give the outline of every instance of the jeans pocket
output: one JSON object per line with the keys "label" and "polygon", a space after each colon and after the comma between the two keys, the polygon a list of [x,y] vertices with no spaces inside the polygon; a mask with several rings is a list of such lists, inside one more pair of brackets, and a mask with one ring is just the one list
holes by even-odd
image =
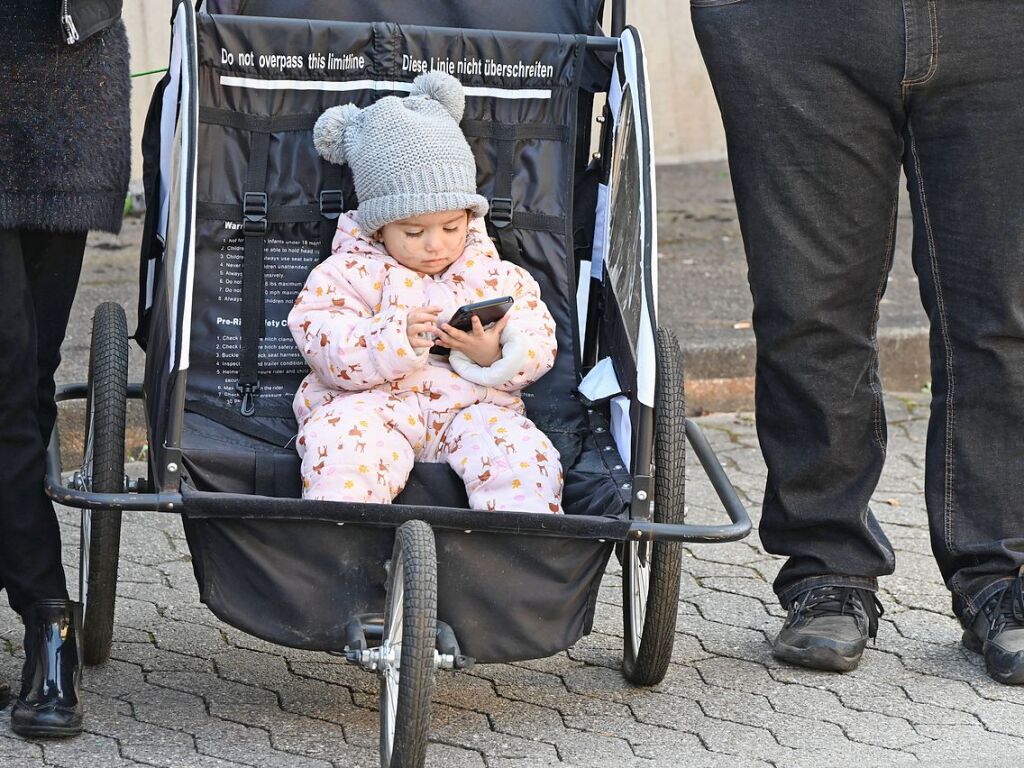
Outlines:
{"label": "jeans pocket", "polygon": [[744,2],[744,0],[690,0],[691,7],[697,8],[702,7],[712,7],[740,3],[738,2]]}

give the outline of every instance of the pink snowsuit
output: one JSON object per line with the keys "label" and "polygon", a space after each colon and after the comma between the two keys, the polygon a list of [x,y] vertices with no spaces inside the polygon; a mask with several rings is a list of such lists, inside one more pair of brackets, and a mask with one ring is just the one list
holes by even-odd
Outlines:
{"label": "pink snowsuit", "polygon": [[[340,218],[331,256],[311,272],[288,317],[289,327],[311,369],[294,396],[293,409],[299,425],[297,448],[302,459],[303,498],[389,503],[404,487],[414,462],[447,462],[465,482],[471,508],[561,513],[562,472],[557,451],[544,434],[526,417],[520,391],[551,369],[556,352],[555,326],[532,277],[521,268],[500,260],[480,218],[470,220],[465,251],[443,274],[428,276],[402,266],[385,252],[383,244],[364,235],[352,214]],[[438,322],[446,322],[461,305],[508,295],[515,300],[501,338],[502,357],[489,367],[480,367],[455,350],[449,358],[417,352],[408,342],[406,314],[420,306],[443,306]]]}

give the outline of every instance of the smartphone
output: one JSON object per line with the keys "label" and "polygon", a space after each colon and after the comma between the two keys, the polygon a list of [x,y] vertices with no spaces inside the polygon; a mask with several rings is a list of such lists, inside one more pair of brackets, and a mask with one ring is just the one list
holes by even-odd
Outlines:
{"label": "smartphone", "polygon": [[[514,300],[511,296],[506,296],[465,305],[459,308],[447,323],[460,331],[472,332],[472,319],[475,316],[479,318],[484,328],[501,319],[512,307]],[[449,355],[451,349],[435,344],[430,350],[430,354]]]}

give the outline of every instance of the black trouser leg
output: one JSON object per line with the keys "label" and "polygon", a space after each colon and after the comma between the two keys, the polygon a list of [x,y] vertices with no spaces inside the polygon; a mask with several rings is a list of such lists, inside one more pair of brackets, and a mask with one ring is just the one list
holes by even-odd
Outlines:
{"label": "black trouser leg", "polygon": [[1017,0],[981,0],[968,4],[940,0],[858,3],[776,0],[771,3],[738,1],[694,4],[695,27],[723,112],[739,215],[748,257],[758,351],[756,404],[759,436],[769,472],[760,533],[767,550],[789,556],[774,586],[784,603],[801,589],[827,582],[868,587],[893,568],[892,552],[867,505],[885,459],[885,427],[877,369],[875,325],[891,257],[896,178],[901,161],[908,176],[915,223],[914,261],[931,324],[933,399],[927,451],[926,494],[933,549],[960,618],[969,621],[986,597],[1024,565],[1024,462],[1024,218],[1024,15]]}
{"label": "black trouser leg", "polygon": [[984,602],[1024,565],[1024,221],[1024,9],[1018,1],[986,0],[970,3],[938,2],[930,15],[925,1],[917,0],[915,28],[934,28],[935,34],[909,47],[908,60],[913,68],[905,90],[908,118],[905,128],[906,168],[914,217],[914,262],[924,303],[931,320],[932,404],[926,455],[926,494],[933,552],[961,620],[969,624]]}
{"label": "black trouser leg", "polygon": [[85,233],[51,233],[0,231],[0,582],[6,587],[11,606],[21,614],[37,600],[68,598],[60,552],[60,533],[53,507],[43,489],[45,445],[56,418],[53,375],[60,360],[59,352],[78,283],[86,237]]}
{"label": "black trouser leg", "polygon": [[756,414],[759,439],[768,470],[760,534],[767,551],[789,556],[774,585],[784,605],[797,592],[824,582],[876,589],[876,577],[893,571],[895,556],[867,505],[881,473],[886,443],[886,425],[877,368],[876,318],[891,263],[901,157],[903,42],[898,4],[818,2],[775,0],[693,7],[694,24],[724,118],[734,189],[748,262],[756,340]]}

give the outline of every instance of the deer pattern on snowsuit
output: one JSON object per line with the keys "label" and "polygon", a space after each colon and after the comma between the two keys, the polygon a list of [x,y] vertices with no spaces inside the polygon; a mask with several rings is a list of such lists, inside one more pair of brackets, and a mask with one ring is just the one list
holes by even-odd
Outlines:
{"label": "deer pattern on snowsuit", "polygon": [[[414,461],[448,463],[464,481],[472,509],[560,513],[563,475],[557,451],[545,435],[526,416],[520,391],[549,370],[556,354],[555,327],[535,281],[525,270],[500,259],[479,218],[471,220],[463,253],[444,273],[429,277],[402,266],[386,253],[381,243],[361,232],[358,221],[352,214],[340,216],[331,256],[310,273],[287,322],[311,370],[295,395],[293,406],[299,426],[298,451],[302,458],[303,494],[305,498],[388,503],[403,489]],[[411,308],[433,305],[444,307],[438,321],[444,322],[463,304],[509,294],[514,300],[508,327],[521,341],[506,380],[481,385],[452,370],[448,357],[416,353],[407,340],[406,317]]]}

